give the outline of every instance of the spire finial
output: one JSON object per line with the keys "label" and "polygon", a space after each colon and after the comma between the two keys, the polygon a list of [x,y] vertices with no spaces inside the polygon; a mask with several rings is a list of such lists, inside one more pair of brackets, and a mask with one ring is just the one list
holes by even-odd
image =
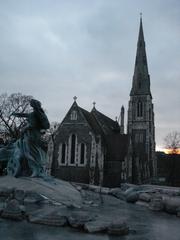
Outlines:
{"label": "spire finial", "polygon": [[95,108],[96,102],[94,100],[93,104],[93,108]]}
{"label": "spire finial", "polygon": [[142,20],[142,12],[140,12],[140,17]]}
{"label": "spire finial", "polygon": [[76,96],[73,97],[74,101],[75,103],[77,99],[77,97]]}

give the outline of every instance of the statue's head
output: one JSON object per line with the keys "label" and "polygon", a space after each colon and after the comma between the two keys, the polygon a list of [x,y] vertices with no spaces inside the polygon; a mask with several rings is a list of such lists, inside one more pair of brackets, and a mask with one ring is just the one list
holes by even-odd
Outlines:
{"label": "statue's head", "polygon": [[31,107],[36,108],[41,108],[41,102],[37,100],[33,99],[31,99],[30,102]]}

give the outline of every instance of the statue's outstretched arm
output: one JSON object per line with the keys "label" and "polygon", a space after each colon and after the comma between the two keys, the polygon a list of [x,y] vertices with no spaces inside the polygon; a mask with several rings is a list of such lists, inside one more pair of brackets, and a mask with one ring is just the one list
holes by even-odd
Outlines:
{"label": "statue's outstretched arm", "polygon": [[21,117],[20,118],[22,117],[27,118],[29,114],[25,113],[13,113],[11,114],[17,117]]}

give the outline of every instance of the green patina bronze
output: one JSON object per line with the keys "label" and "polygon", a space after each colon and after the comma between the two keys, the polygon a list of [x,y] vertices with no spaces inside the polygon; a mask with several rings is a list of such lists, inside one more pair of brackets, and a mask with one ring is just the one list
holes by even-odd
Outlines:
{"label": "green patina bronze", "polygon": [[33,109],[32,113],[12,113],[17,117],[22,117],[27,119],[27,123],[23,129],[21,136],[13,145],[13,152],[11,149],[11,154],[8,161],[7,168],[7,174],[17,177],[22,176],[41,177],[46,175],[45,168],[47,160],[46,152],[43,148],[42,139],[42,135],[41,131],[44,129],[48,129],[50,125],[47,117],[44,111],[41,106],[41,103],[38,101],[33,99],[30,100],[30,104]]}

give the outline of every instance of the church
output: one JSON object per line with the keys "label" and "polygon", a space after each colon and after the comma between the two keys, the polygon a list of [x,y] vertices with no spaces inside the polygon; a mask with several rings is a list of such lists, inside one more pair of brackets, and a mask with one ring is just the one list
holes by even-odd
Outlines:
{"label": "church", "polygon": [[140,17],[140,23],[134,71],[128,109],[127,126],[127,133],[124,132],[124,108],[122,105],[120,124],[118,120],[114,120],[97,110],[95,104],[90,112],[80,107],[77,102],[76,96],[73,103],[57,130],[55,135],[52,160],[51,173],[54,176],[68,181],[84,183],[110,187],[117,187],[123,182],[129,182],[137,184],[146,183],[150,183],[156,175],[155,138],[154,114],[150,84],[150,77],[148,68],[143,30],[142,19]]}

